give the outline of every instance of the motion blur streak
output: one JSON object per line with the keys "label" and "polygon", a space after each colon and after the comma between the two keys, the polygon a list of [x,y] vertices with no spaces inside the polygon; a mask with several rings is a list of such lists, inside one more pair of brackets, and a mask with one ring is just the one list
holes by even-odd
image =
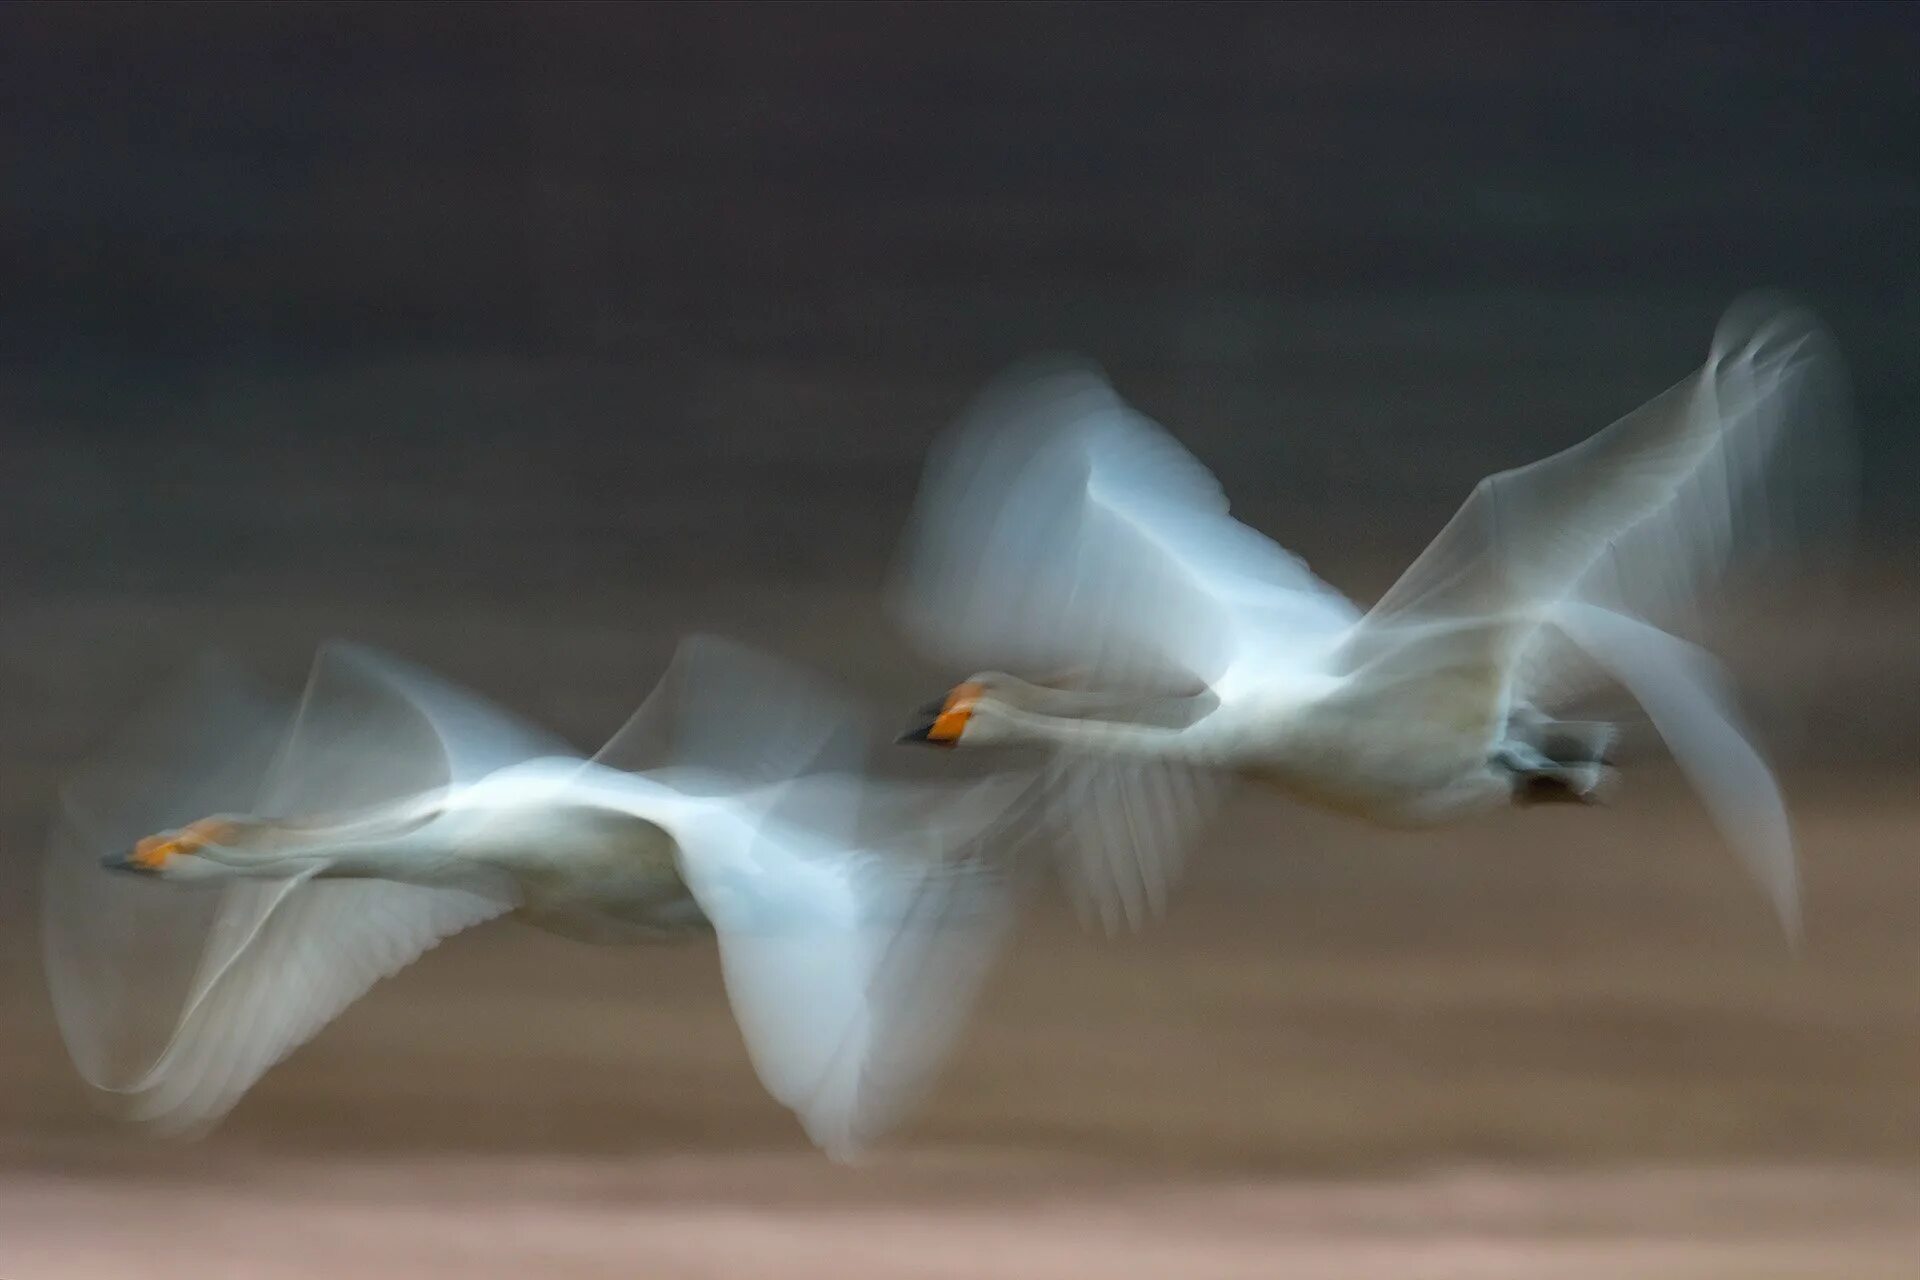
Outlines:
{"label": "motion blur streak", "polygon": [[1068,366],[1018,372],[987,392],[931,467],[900,575],[899,612],[924,649],[948,660],[1075,668],[1083,689],[1044,687],[992,670],[969,676],[965,722],[941,738],[958,747],[1040,743],[1057,749],[1059,826],[1080,844],[1067,864],[1110,926],[1165,905],[1167,884],[1198,824],[1192,773],[1214,770],[1267,781],[1299,797],[1391,825],[1426,826],[1541,798],[1589,801],[1606,777],[1615,726],[1560,714],[1599,670],[1636,699],[1766,891],[1791,938],[1801,933],[1798,877],[1785,810],[1771,772],[1738,726],[1720,667],[1701,650],[1659,630],[1712,612],[1708,592],[1735,564],[1768,552],[1789,573],[1785,493],[1810,492],[1793,513],[1841,512],[1823,524],[1850,528],[1853,438],[1844,376],[1827,332],[1803,309],[1753,295],[1726,312],[1701,369],[1577,447],[1480,481],[1461,510],[1375,606],[1363,614],[1290,554],[1229,517],[1219,482],[1157,426],[1126,406],[1094,369]]}
{"label": "motion blur streak", "polygon": [[[0,851],[0,1275],[16,1280],[404,1277],[1071,1276],[1424,1280],[1910,1280],[1920,1248],[1920,733],[1920,253],[1920,8],[1890,4],[581,5],[0,5]],[[38,876],[61,788],[169,678],[209,650],[249,672],[172,722],[183,750],[233,697],[263,699],[263,766],[320,643],[341,636],[418,663],[575,746],[609,742],[693,631],[739,637],[861,693],[873,714],[870,768],[888,781],[966,785],[1046,751],[890,746],[919,709],[979,667],[1089,693],[1078,664],[930,656],[900,630],[884,588],[936,444],[1001,371],[1050,352],[1078,352],[1223,484],[1236,521],[1282,544],[1362,607],[1382,598],[1482,479],[1573,446],[1698,368],[1729,302],[1763,285],[1785,290],[1830,329],[1855,387],[1860,509],[1852,544],[1807,540],[1795,492],[1765,513],[1790,550],[1716,583],[1700,620],[1632,608],[1715,657],[1791,813],[1805,928],[1797,953],[1641,710],[1581,659],[1557,719],[1619,726],[1596,804],[1536,804],[1404,833],[1245,785],[1220,798],[1162,761],[1059,780],[1083,800],[1061,853],[1103,845],[1133,795],[1194,855],[1165,878],[1071,877],[1090,917],[1161,921],[1109,944],[1042,880],[925,1095],[858,1164],[830,1163],[755,1071],[715,942],[599,948],[500,920],[450,936],[263,1074],[203,1142],[169,1143],[98,1113],[49,998]],[[186,996],[172,929],[196,938],[219,893],[117,874],[112,891],[156,895],[151,1004],[93,1023],[127,1072],[174,1031]],[[1195,681],[1106,691],[1141,718],[1194,706]],[[154,814],[128,841],[257,803],[251,794]],[[1849,491],[1811,471],[1808,497]]]}
{"label": "motion blur streak", "polygon": [[[830,1155],[852,1157],[914,1102],[953,1037],[1005,929],[1001,879],[988,859],[964,857],[1028,786],[1017,773],[960,789],[863,781],[850,709],[800,675],[734,644],[702,637],[685,643],[657,693],[593,763],[424,672],[353,646],[324,649],[294,715],[280,717],[207,671],[147,712],[66,791],[47,870],[46,959],[62,1030],[81,1073],[133,1117],[170,1133],[205,1131],[263,1074],[368,990],[449,935],[509,912],[559,935],[595,942],[642,942],[713,929],[733,1006],[760,1077]],[[140,855],[133,835],[181,814],[223,808],[243,813],[195,823],[163,861]]]}

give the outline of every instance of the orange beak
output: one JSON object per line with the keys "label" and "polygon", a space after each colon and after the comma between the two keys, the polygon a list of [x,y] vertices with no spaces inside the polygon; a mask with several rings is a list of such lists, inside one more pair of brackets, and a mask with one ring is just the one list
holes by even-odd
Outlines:
{"label": "orange beak", "polygon": [[900,742],[923,742],[939,745],[950,745],[958,740],[984,690],[978,683],[964,683],[955,687],[939,705],[928,724],[901,736]]}
{"label": "orange beak", "polygon": [[159,871],[174,856],[193,852],[209,844],[218,844],[230,838],[234,831],[232,824],[214,819],[202,819],[170,835],[154,835],[139,840],[126,860],[126,866],[143,871]]}

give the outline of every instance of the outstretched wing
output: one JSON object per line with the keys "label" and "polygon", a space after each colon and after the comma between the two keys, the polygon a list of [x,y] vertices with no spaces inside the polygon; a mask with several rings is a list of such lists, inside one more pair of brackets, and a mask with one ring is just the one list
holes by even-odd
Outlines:
{"label": "outstretched wing", "polygon": [[750,1057],[767,1091],[797,1114],[812,1141],[835,1158],[850,1158],[900,1120],[929,1086],[965,1021],[1013,919],[1013,879],[1002,856],[1005,824],[1029,786],[1021,777],[1000,777],[962,789],[877,783],[840,775],[817,775],[786,784],[769,804],[746,806],[725,821],[696,824],[683,835],[683,875],[716,931],[727,990]]}
{"label": "outstretched wing", "polygon": [[1788,545],[1795,535],[1846,506],[1852,493],[1845,480],[1851,452],[1843,374],[1832,341],[1811,314],[1757,294],[1733,305],[1717,327],[1708,361],[1689,377],[1592,437],[1543,461],[1487,477],[1425,551],[1366,616],[1341,655],[1352,670],[1382,662],[1455,674],[1464,666],[1483,666],[1503,683],[1518,670],[1519,696],[1545,700],[1553,691],[1560,651],[1538,627],[1563,599],[1597,603],[1671,626],[1691,613],[1703,592],[1739,560]]}
{"label": "outstretched wing", "polygon": [[1359,614],[1347,600],[1314,577],[1301,560],[1231,517],[1218,480],[1161,428],[1126,405],[1095,369],[1077,363],[1055,363],[1015,371],[988,389],[933,456],[905,540],[892,591],[896,612],[918,645],[934,657],[975,669],[997,665],[1028,671],[1081,668],[1098,684],[1186,687],[1197,681],[1213,686],[1278,665],[1311,665]]}
{"label": "outstretched wing", "polygon": [[768,654],[718,635],[695,633],[681,640],[664,674],[636,712],[593,758],[596,764],[640,775],[670,772],[673,787],[683,792],[732,795],[744,787],[789,780],[809,771],[853,768],[863,754],[861,712],[854,703],[818,678]]}
{"label": "outstretched wing", "polygon": [[[232,680],[200,680],[138,723],[66,796],[65,819],[55,836],[47,900],[49,966],[63,1030],[83,1075],[100,1090],[121,1096],[128,1114],[174,1132],[199,1130],[218,1120],[267,1069],[311,1036],[369,988],[450,934],[512,909],[498,892],[303,878],[236,881],[215,890],[111,875],[98,862],[143,834],[210,812],[241,812],[273,818],[342,815],[432,793],[523,759],[565,753],[564,745],[518,724],[452,685],[391,658],[355,646],[328,646],[317,658],[305,695],[290,717],[235,699]],[[122,1018],[136,1004],[147,1006],[136,1020]]]}
{"label": "outstretched wing", "polygon": [[293,716],[293,703],[254,683],[229,664],[208,660],[173,682],[125,721],[63,787],[50,834],[42,881],[43,948],[52,1005],[64,1040],[79,1073],[96,1088],[113,1091],[134,1086],[162,1053],[195,991],[202,956],[221,911],[222,894],[111,873],[100,865],[103,857],[125,852],[141,837],[218,812],[247,812],[257,799]]}
{"label": "outstretched wing", "polygon": [[1224,774],[1175,761],[1119,760],[1060,754],[1050,765],[1056,835],[1064,838],[1063,881],[1083,922],[1098,922],[1108,935],[1139,928],[1163,916],[1189,850],[1223,798],[1228,780]]}
{"label": "outstretched wing", "polygon": [[873,779],[864,771],[865,733],[859,708],[820,679],[743,645],[701,636],[684,643],[663,686],[599,759],[619,766],[654,765],[637,785],[663,784],[681,793],[671,816],[656,811],[679,842],[681,875],[715,929],[729,998],[757,1073],[771,1094],[795,1112],[814,1141],[834,1156],[849,1156],[903,1115],[931,1079],[959,1029],[1011,921],[1019,819],[1034,793],[1030,776],[1008,772],[971,786],[893,783]]}
{"label": "outstretched wing", "polygon": [[1700,797],[1713,821],[1765,892],[1790,940],[1797,943],[1801,933],[1799,878],[1790,820],[1772,772],[1739,723],[1727,683],[1710,654],[1630,616],[1576,602],[1556,610],[1555,623],[1638,701]]}
{"label": "outstretched wing", "polygon": [[[1094,368],[1057,361],[1015,371],[986,391],[931,459],[892,588],[896,612],[920,649],[962,669],[1073,670],[1093,688],[1191,689],[1198,682],[1224,698],[1290,672],[1321,669],[1359,611],[1283,548],[1231,517],[1219,481],[1159,426],[1127,406]],[[1084,912],[1113,930],[1157,915],[1191,840],[1214,807],[1220,780],[1193,769],[1062,755],[1054,764],[1054,828],[1067,846],[1061,869]]]}
{"label": "outstretched wing", "polygon": [[225,955],[224,963],[209,967],[161,1057],[124,1092],[126,1114],[163,1132],[189,1134],[204,1131],[225,1115],[265,1072],[311,1038],[381,979],[391,976],[448,936],[512,910],[512,902],[481,893],[376,881],[320,881],[299,878],[245,886],[228,901],[209,941],[208,958]]}

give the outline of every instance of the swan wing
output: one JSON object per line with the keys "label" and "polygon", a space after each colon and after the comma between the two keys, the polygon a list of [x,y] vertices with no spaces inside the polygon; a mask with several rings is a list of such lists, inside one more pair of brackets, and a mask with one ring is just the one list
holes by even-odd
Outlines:
{"label": "swan wing", "polygon": [[50,982],[63,1033],[83,1076],[99,1090],[119,1097],[129,1115],[175,1132],[199,1130],[218,1120],[258,1077],[368,989],[450,934],[512,909],[501,893],[359,881],[241,880],[208,890],[110,873],[99,862],[144,835],[214,812],[296,816],[349,814],[432,794],[521,759],[566,749],[436,677],[369,649],[341,645],[321,650],[300,703],[289,709],[259,694],[231,673],[207,668],[137,719],[66,792],[52,844],[44,899]]}
{"label": "swan wing", "polygon": [[[649,776],[667,782],[731,778],[734,793],[684,805],[674,826],[683,878],[716,931],[727,990],[751,1060],[768,1091],[797,1115],[814,1142],[836,1156],[851,1156],[897,1121],[925,1089],[950,1047],[1010,926],[1019,816],[1032,801],[1032,778],[1010,772],[967,786],[894,783],[864,775],[858,710],[821,680],[743,646],[703,639],[685,654],[674,702],[706,726],[691,742],[699,767],[686,772],[682,755]],[[714,715],[737,703],[739,715]]]}
{"label": "swan wing", "polygon": [[[1015,370],[986,391],[932,456],[893,581],[893,604],[905,628],[925,653],[964,669],[1071,670],[1095,689],[1191,690],[1197,682],[1223,698],[1294,673],[1320,669],[1360,612],[1289,552],[1232,517],[1219,481],[1162,428],[1124,403],[1096,368],[1059,360]],[[1113,930],[1142,923],[1159,913],[1192,839],[1224,791],[1217,776],[1171,762],[1133,762],[1090,755],[1060,755],[1051,766],[1054,832],[1064,851],[1059,867],[1084,914]]]}
{"label": "swan wing", "polygon": [[[317,881],[297,878],[249,884],[232,889],[207,953],[226,957],[205,975],[164,1052],[140,1078],[121,1091],[127,1115],[162,1132],[190,1134],[204,1131],[224,1116],[266,1071],[306,1042],[379,981],[399,971],[448,936],[512,910],[511,901],[453,888],[431,888],[381,881]],[[244,936],[229,932],[250,925]]]}
{"label": "swan wing", "polygon": [[810,771],[856,768],[864,755],[865,717],[857,704],[816,675],[754,647],[713,634],[695,633],[681,639],[665,672],[640,707],[593,758],[596,764],[630,773],[666,776],[678,791],[733,795],[746,788],[787,781]]}
{"label": "swan wing", "polygon": [[1067,889],[1084,923],[1097,922],[1109,936],[1142,927],[1161,918],[1194,842],[1225,796],[1227,779],[1221,773],[1172,761],[1134,761],[1061,754],[1051,762],[1056,819],[1065,838],[1060,866]]}
{"label": "swan wing", "polygon": [[1555,678],[1572,656],[1539,628],[1558,601],[1582,599],[1672,626],[1695,611],[1704,593],[1738,563],[1767,550],[1780,550],[1846,503],[1849,450],[1844,375],[1831,339],[1808,312],[1759,294],[1736,303],[1720,320],[1707,361],[1696,372],[1590,438],[1546,459],[1484,479],[1436,539],[1372,609],[1344,646],[1342,663],[1355,672],[1381,662],[1400,672],[1425,666],[1451,673],[1481,666],[1488,687],[1540,702],[1556,697]]}
{"label": "swan wing", "polygon": [[[1005,813],[1025,783],[997,779],[965,789],[961,800],[920,804],[915,825],[859,845],[823,838],[812,821],[823,806],[852,812],[871,802],[872,783],[822,777],[794,784],[795,793],[764,814],[745,850],[686,844],[684,876],[716,930],[725,984],[750,1057],[767,1091],[796,1114],[812,1141],[836,1158],[850,1158],[898,1122],[926,1090],[956,1039],[1009,929],[1013,913],[1012,882],[993,851],[993,822]],[[790,821],[795,807],[811,812],[802,827]]]}
{"label": "swan wing", "polygon": [[1797,942],[1801,932],[1798,868],[1790,822],[1776,779],[1734,714],[1731,690],[1717,663],[1705,651],[1632,617],[1584,603],[1570,602],[1556,611],[1553,623],[1636,698],[1698,794],[1713,821],[1765,892],[1790,940]]}
{"label": "swan wing", "polygon": [[974,668],[1085,669],[1097,682],[1157,686],[1218,685],[1241,665],[1310,664],[1359,613],[1283,548],[1232,518],[1219,482],[1163,429],[1125,404],[1095,368],[1057,361],[1014,371],[989,388],[932,456],[899,560],[892,592],[896,613],[919,646],[940,660]]}

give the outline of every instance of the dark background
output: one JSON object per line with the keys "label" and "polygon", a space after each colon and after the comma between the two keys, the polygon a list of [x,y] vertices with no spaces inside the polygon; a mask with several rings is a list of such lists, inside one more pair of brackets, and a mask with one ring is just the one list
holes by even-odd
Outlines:
{"label": "dark background", "polygon": [[682,630],[718,625],[824,665],[880,699],[925,694],[874,598],[930,439],[1009,360],[1061,348],[1091,355],[1222,474],[1238,511],[1361,598],[1385,585],[1481,475],[1579,439],[1693,368],[1724,305],[1754,286],[1797,292],[1834,326],[1855,373],[1864,485],[1851,649],[1795,657],[1848,695],[1812,736],[1822,755],[1895,772],[1919,762],[1920,668],[1903,587],[1920,520],[1913,481],[1920,431],[1920,20],[1908,5],[14,5],[0,13],[0,671],[12,705],[7,830],[33,844],[56,782],[151,683],[210,645],[293,680],[316,642],[340,633],[401,648],[582,739],[607,734],[645,690]]}
{"label": "dark background", "polygon": [[1913,538],[1920,260],[1920,23],[1908,5],[928,5],[11,6],[0,13],[0,124],[5,578],[11,603],[76,592],[478,592],[507,600],[627,580],[873,582],[931,436],[1002,363],[1060,347],[1093,355],[1225,474],[1241,509],[1317,563],[1410,554],[1479,474],[1587,433],[1692,367],[1725,303],[1756,285],[1794,290],[1830,320],[1854,364],[1869,458],[1868,536],[1893,551]]}
{"label": "dark background", "polygon": [[[1615,806],[1506,814],[1414,840],[1250,795],[1230,813],[1163,931],[1101,948],[1049,904],[1028,923],[945,1088],[902,1142],[999,1154],[956,1184],[1029,1207],[1058,1157],[1196,1179],[1420,1162],[1650,1162],[1920,1163],[1920,888],[1911,782],[1920,759],[1920,598],[1908,581],[1920,530],[1920,9],[1910,5],[10,5],[0,8],[0,1038],[0,1271],[82,1275],[74,1249],[122,1247],[158,1275],[195,1275],[258,1222],[261,1257],[349,1248],[539,1271],[592,1252],[573,1232],[588,1201],[628,1223],[656,1173],[701,1219],[736,1183],[652,1155],[781,1152],[770,1180],[810,1192],[823,1174],[745,1066],[708,951],[600,952],[502,926],[459,939],[374,994],[263,1082],[197,1157],[158,1153],[91,1116],[47,1013],[33,924],[34,872],[58,783],[156,682],[216,645],[288,682],[332,635],[394,647],[591,746],[638,704],[682,631],[715,626],[824,667],[889,709],[914,706],[956,674],[914,665],[876,597],[928,443],[1004,363],[1050,349],[1087,353],[1222,475],[1238,511],[1364,599],[1415,553],[1479,477],[1582,438],[1693,369],[1724,306],[1755,286],[1794,291],[1830,322],[1854,370],[1865,497],[1851,573],[1830,610],[1775,613],[1732,638],[1745,689],[1805,694],[1799,737],[1778,737],[1807,865],[1809,945],[1797,960],[1684,789],[1654,760],[1629,772]],[[454,1161],[383,1186],[348,1169],[337,1232],[299,1189],[333,1185],[325,1160],[369,1151]],[[1885,1247],[1902,1275],[1914,1248],[1841,1222],[1868,1199],[1843,1190],[1804,1209],[1827,1276],[1837,1247]],[[519,1178],[566,1202],[555,1227],[466,1207]],[[1547,1189],[1512,1212],[1558,1231],[1617,1211]],[[447,1236],[362,1234],[386,1212],[426,1205]],[[1155,1193],[1115,1217],[1157,1235],[1188,1202]],[[1683,1238],[1693,1220],[1654,1179],[1648,1231]],[[486,1229],[507,1233],[485,1259],[428,1244]],[[642,1181],[581,1163],[555,1183],[538,1160],[589,1154]],[[628,1271],[634,1247],[606,1245],[604,1275]],[[54,1253],[8,1254],[31,1231]],[[1625,1260],[1598,1275],[1667,1275]]]}

